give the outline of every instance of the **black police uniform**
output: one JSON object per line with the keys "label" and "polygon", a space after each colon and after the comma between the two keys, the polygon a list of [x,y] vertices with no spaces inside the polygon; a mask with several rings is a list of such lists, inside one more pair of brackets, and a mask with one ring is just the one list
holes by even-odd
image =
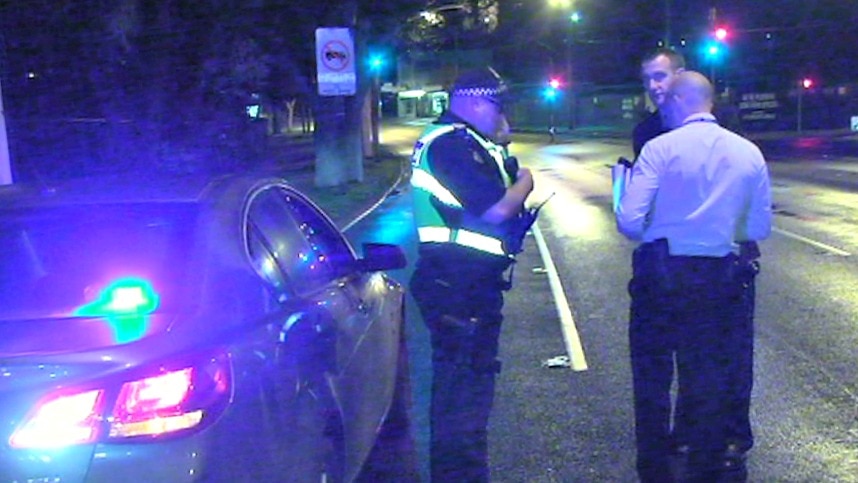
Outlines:
{"label": "black police uniform", "polygon": [[[730,333],[730,339],[725,346],[730,354],[729,363],[736,368],[728,372],[735,375],[735,379],[729,382],[726,386],[731,392],[725,425],[728,442],[728,451],[726,464],[735,464],[753,445],[753,436],[749,417],[749,413],[753,376],[753,321],[755,294],[755,277],[750,275],[744,283],[745,290],[742,295],[743,310],[736,315],[744,321],[736,330]],[[634,127],[633,134],[633,148],[636,159],[647,142],[669,131],[664,125],[659,111],[654,111]],[[676,401],[672,434],[672,445],[677,449],[684,447],[690,439],[688,433],[688,407],[680,392]],[[742,253],[739,259],[748,275],[759,273],[759,250],[756,242],[745,242],[740,244]],[[716,105],[712,113],[725,128],[740,134],[742,129],[739,119],[723,106]],[[677,364],[684,363],[678,359]]]}
{"label": "black police uniform", "polygon": [[[493,403],[495,378],[500,369],[498,343],[502,320],[503,292],[508,286],[503,275],[511,262],[510,258],[451,243],[421,243],[415,271],[410,282],[410,288],[431,335],[433,372],[431,408],[431,463],[432,482],[484,482],[489,480],[487,432],[489,414]],[[427,155],[436,179],[459,199],[466,215],[478,217],[503,197],[506,191],[498,166],[486,150],[466,131],[461,128],[436,138],[429,146]],[[447,111],[436,122],[446,124],[464,124],[463,120]]]}

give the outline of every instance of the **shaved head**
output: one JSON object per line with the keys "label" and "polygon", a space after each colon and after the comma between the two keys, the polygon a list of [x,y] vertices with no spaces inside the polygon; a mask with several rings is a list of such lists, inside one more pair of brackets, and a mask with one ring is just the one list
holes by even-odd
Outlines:
{"label": "shaved head", "polygon": [[708,79],[700,73],[695,71],[683,71],[677,75],[671,88],[671,92],[677,95],[686,96],[698,102],[711,102],[714,95],[714,90],[712,85]]}
{"label": "shaved head", "polygon": [[683,71],[677,75],[670,88],[670,93],[678,122],[693,114],[704,112],[711,112],[713,104],[714,94],[714,89],[707,77],[700,73],[695,71]]}

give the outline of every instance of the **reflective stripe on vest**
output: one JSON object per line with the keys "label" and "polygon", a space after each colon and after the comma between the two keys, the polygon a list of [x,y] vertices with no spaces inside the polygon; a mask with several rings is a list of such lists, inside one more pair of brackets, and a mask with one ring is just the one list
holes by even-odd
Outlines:
{"label": "reflective stripe on vest", "polygon": [[463,206],[456,197],[448,190],[432,175],[422,169],[416,169],[412,171],[411,184],[413,188],[424,190],[446,205],[458,208]]}
{"label": "reflective stripe on vest", "polygon": [[418,227],[418,234],[421,243],[435,242],[436,243],[452,243],[472,248],[489,253],[502,256],[506,255],[501,241],[495,238],[465,229],[451,229],[447,227]]}

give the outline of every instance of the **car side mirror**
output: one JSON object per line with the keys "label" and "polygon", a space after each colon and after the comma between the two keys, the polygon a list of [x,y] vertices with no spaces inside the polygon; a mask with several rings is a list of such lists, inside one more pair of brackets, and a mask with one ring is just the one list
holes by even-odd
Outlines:
{"label": "car side mirror", "polygon": [[363,253],[363,257],[358,260],[358,270],[366,272],[392,270],[405,268],[407,264],[407,260],[403,251],[398,245],[379,243],[365,243],[362,245]]}

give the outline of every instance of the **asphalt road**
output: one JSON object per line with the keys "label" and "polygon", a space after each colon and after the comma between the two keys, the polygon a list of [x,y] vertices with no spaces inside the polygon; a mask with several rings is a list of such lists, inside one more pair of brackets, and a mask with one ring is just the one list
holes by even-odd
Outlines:
{"label": "asphalt road", "polygon": [[[570,139],[561,144],[547,145],[544,136],[519,136],[513,146],[514,155],[536,171],[536,200],[555,192],[516,266],[514,289],[507,294],[501,354],[503,361],[490,428],[490,450],[494,482],[634,482],[635,478],[631,384],[627,340],[629,259],[634,245],[616,233],[610,207],[608,164],[629,151],[626,141],[614,139]],[[853,172],[851,161],[839,155],[818,159],[818,154],[793,150],[793,155],[770,163],[773,179],[777,229],[763,245],[763,270],[758,281],[754,392],[751,412],[757,442],[749,461],[750,482],[858,482],[858,381],[855,364],[858,348],[858,228],[858,185],[813,174],[819,170]],[[402,244],[411,262],[417,258],[410,208],[410,189],[396,193],[346,233],[357,245],[364,239]],[[428,403],[430,370],[428,336],[412,303],[407,308],[414,394],[414,420],[418,449],[427,477]],[[386,131],[385,141],[407,153],[420,128]],[[545,366],[559,356],[569,357],[576,368]],[[406,284],[410,268],[392,274]]]}

